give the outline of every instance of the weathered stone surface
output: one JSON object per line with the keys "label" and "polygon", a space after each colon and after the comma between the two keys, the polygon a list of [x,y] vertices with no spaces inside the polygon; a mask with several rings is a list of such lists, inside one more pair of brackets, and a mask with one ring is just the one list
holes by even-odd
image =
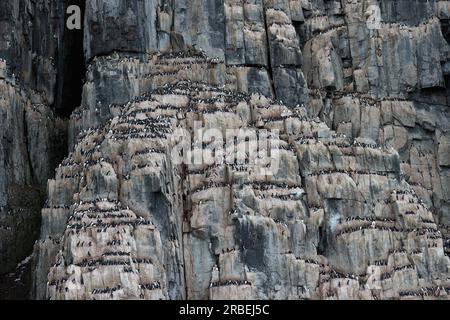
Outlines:
{"label": "weathered stone surface", "polygon": [[[439,210],[442,219],[447,220],[448,204],[444,199],[441,179],[446,176],[445,161],[440,164],[440,153],[445,152],[445,141],[440,151],[431,145],[438,145],[439,141],[448,137],[448,90],[443,88],[448,86],[447,72],[445,66],[449,58],[449,46],[442,33],[445,28],[445,11],[448,7],[449,1],[412,2],[408,6],[405,2],[379,1],[381,12],[381,24],[379,29],[369,30],[364,13],[370,5],[369,1],[346,2],[343,8],[318,8],[328,15],[344,14],[347,19],[348,26],[344,27],[337,25],[322,29],[314,23],[314,14],[305,24],[302,33],[311,39],[305,40],[305,72],[310,90],[334,90],[332,99],[316,92],[317,99],[310,113],[318,116],[337,131],[353,137],[369,138],[382,144],[388,143],[399,151],[407,175],[413,171],[406,168],[413,161],[410,156],[412,149],[417,150],[419,157],[427,157],[427,164],[422,166],[420,178],[414,179],[417,184],[416,189],[429,194],[425,197]],[[351,96],[352,102],[346,102],[342,107],[342,95]],[[341,110],[351,110],[351,117],[345,115]],[[415,10],[414,18],[409,15],[410,10]],[[432,95],[422,89],[433,90]],[[318,100],[322,100],[321,108]],[[426,182],[428,175],[431,180]]]}
{"label": "weathered stone surface", "polygon": [[[5,0],[0,5],[0,59],[0,100],[0,243],[1,273],[14,271],[19,275],[26,268],[33,270],[33,298],[44,299],[448,299],[450,239],[450,45],[450,1],[370,0],[338,1],[306,0],[87,0],[83,32],[71,33],[64,29],[65,1]],[[180,165],[173,158],[175,130],[185,128],[194,137],[195,120],[207,128],[225,129],[279,130],[277,152],[282,164],[275,175],[259,175],[261,167],[223,163],[216,166]],[[64,151],[67,134],[69,154],[48,182]],[[71,114],[68,126],[54,114]],[[40,229],[40,239],[35,243],[33,259],[27,258]],[[41,209],[47,184],[47,204]],[[201,150],[214,146],[213,140]]]}
{"label": "weathered stone surface", "polygon": [[0,128],[0,186],[0,257],[3,262],[0,267],[0,274],[7,272],[13,268],[29,254],[34,242],[38,237],[40,218],[39,212],[45,197],[44,192],[48,178],[52,176],[52,168],[61,160],[55,157],[64,140],[60,139],[67,126],[55,117],[52,112],[46,105],[36,102],[40,100],[39,95],[28,96],[16,86],[11,83],[9,79],[0,80],[0,119],[3,124]]}
{"label": "weathered stone surface", "polygon": [[450,159],[449,154],[450,156],[450,140],[447,136],[442,136],[439,140],[438,156],[439,166],[446,167],[450,166]]}
{"label": "weathered stone surface", "polygon": [[[351,138],[376,125],[367,120],[346,135],[330,130],[323,122],[308,119],[306,108],[290,109],[260,95],[246,95],[220,89],[233,86],[231,76],[224,85],[217,79],[225,79],[228,67],[202,56],[159,54],[142,61],[118,56],[97,60],[94,67],[99,70],[124,69],[118,66],[127,65],[128,74],[147,68],[156,75],[146,84],[150,94],[110,108],[113,113],[97,130],[87,129],[99,111],[84,109],[82,117],[72,117],[73,126],[83,129],[69,157],[58,171],[56,179],[49,184],[49,206],[42,212],[49,222],[43,223],[43,237],[36,250],[38,265],[35,286],[38,296],[56,299],[123,299],[127,298],[252,299],[389,299],[413,296],[424,287],[447,286],[449,259],[444,253],[444,244],[433,215],[411,187],[402,179],[400,157],[394,149],[376,145],[380,138],[372,132],[373,138]],[[252,165],[182,166],[173,163],[173,132],[181,127],[192,131],[194,118],[201,120],[204,127],[218,129],[250,127],[277,129],[281,132],[280,169],[275,175],[261,177]],[[342,110],[336,109],[337,120],[358,124],[361,118],[378,117],[379,122],[394,123],[394,116],[389,106],[390,117],[382,115],[376,106],[367,107],[367,115],[352,116],[365,111],[357,97],[342,97]],[[168,75],[163,72],[169,64],[180,82],[169,85],[159,79]],[[135,229],[152,221],[154,236],[143,232],[143,239]],[[153,238],[151,248],[154,254],[139,250],[140,240]],[[53,247],[50,235],[60,237],[58,248],[49,256],[48,249]],[[149,271],[137,270],[140,259],[150,259]],[[106,245],[116,238],[116,234],[128,244]],[[404,112],[398,117],[405,123],[410,116]],[[102,210],[101,206],[119,206],[124,208]],[[135,278],[128,276],[128,269],[140,275]],[[42,274],[47,272],[49,281],[46,287]],[[397,128],[405,127],[392,125],[394,142]],[[53,223],[68,219],[69,225]],[[135,231],[121,230],[123,224]],[[126,219],[118,212],[127,212]]]}
{"label": "weathered stone surface", "polygon": [[[65,150],[67,123],[56,116],[59,92],[64,88],[58,81],[58,77],[63,80],[62,72],[58,74],[58,67],[63,60],[63,34],[62,25],[65,9],[63,1],[15,1],[5,0],[0,3],[0,258],[2,262],[0,268],[0,296],[26,298],[22,294],[27,291],[23,282],[29,282],[30,272],[30,254],[35,240],[39,237],[40,211],[45,198],[47,179],[53,176],[53,170],[62,159],[61,150]],[[12,281],[7,277],[9,272],[18,276]],[[14,291],[13,286],[17,286],[21,296]]]}

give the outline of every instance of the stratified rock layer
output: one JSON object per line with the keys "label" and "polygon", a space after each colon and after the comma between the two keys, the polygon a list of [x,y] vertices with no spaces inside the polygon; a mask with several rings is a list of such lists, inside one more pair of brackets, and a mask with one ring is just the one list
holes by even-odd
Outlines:
{"label": "stratified rock layer", "polygon": [[[329,129],[325,123],[310,119],[304,107],[290,108],[258,94],[250,95],[227,89],[233,82],[216,82],[227,77],[229,69],[217,61],[197,54],[154,54],[144,59],[117,56],[95,60],[88,70],[123,70],[122,64],[133,72],[150,72],[152,77],[137,76],[150,92],[123,105],[112,105],[108,108],[110,120],[103,120],[100,108],[81,108],[72,118],[72,128],[84,128],[98,123],[99,129],[81,130],[70,155],[58,170],[56,179],[49,182],[49,202],[43,213],[42,240],[35,245],[38,258],[36,289],[40,298],[63,299],[137,299],[141,298],[198,299],[387,299],[427,297],[447,299],[449,291],[449,260],[444,251],[444,238],[430,209],[403,178],[399,155],[394,149],[361,139],[354,139]],[[218,129],[221,133],[228,129],[277,130],[281,134],[271,152],[280,158],[279,169],[270,174],[260,174],[266,166],[223,162],[212,165],[180,165],[173,160],[177,149],[176,129],[183,128],[194,135],[195,121],[201,121],[201,127]],[[207,150],[215,145],[216,140],[197,145],[193,136],[192,147]],[[84,97],[97,93],[87,83]],[[170,76],[174,81],[162,80]]]}
{"label": "stratified rock layer", "polygon": [[[0,59],[0,101],[0,261],[0,277],[9,272],[11,277],[25,269],[40,225],[41,234],[33,255],[33,297],[41,299],[225,299],[232,298],[347,299],[447,298],[450,244],[450,1],[438,0],[144,0],[90,0],[82,6],[85,15],[83,32],[64,29],[66,0],[3,0],[0,4]],[[185,128],[195,147],[195,120],[208,129],[252,129],[258,138],[266,128],[280,131],[275,152],[282,160],[276,175],[259,174],[263,168],[225,163],[217,166],[181,166],[175,162],[177,129]],[[66,134],[70,153],[48,183],[48,201],[40,216],[46,184],[65,149]],[[69,124],[55,116],[71,114]],[[87,69],[80,98],[82,74]],[[70,4],[84,4],[83,0],[72,0]],[[201,146],[205,152],[215,145]]]}
{"label": "stratified rock layer", "polygon": [[[0,262],[0,277],[3,284],[3,275],[13,271],[18,264],[31,254],[34,242],[39,238],[40,218],[40,211],[44,202],[47,180],[53,176],[53,170],[63,158],[61,152],[66,146],[67,122],[58,118],[52,105],[57,101],[58,54],[62,40],[61,13],[64,17],[64,6],[62,1],[28,1],[5,0],[0,3]],[[0,285],[0,296],[3,297],[3,285]],[[7,284],[5,290],[12,291]],[[7,296],[15,295],[10,291]]]}
{"label": "stratified rock layer", "polygon": [[[40,217],[39,213],[45,198],[44,192],[48,177],[52,176],[51,170],[60,160],[54,156],[65,139],[61,139],[68,127],[64,123],[56,118],[50,108],[43,103],[40,96],[34,92],[28,93],[20,89],[10,76],[0,79],[0,118],[4,124],[0,128],[1,137],[0,144],[0,256],[2,263],[0,267],[0,272],[4,273],[12,269],[21,261],[30,254],[35,240],[39,237]],[[0,61],[0,71],[2,66]]]}

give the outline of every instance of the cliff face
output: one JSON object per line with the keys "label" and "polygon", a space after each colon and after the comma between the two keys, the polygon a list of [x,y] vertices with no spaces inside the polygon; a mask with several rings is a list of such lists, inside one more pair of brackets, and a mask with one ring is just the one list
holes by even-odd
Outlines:
{"label": "cliff face", "polygon": [[[0,5],[0,187],[0,270],[1,277],[0,296],[13,298],[30,290],[25,285],[13,280],[20,277],[24,268],[29,269],[23,265],[31,260],[25,258],[31,254],[34,243],[39,236],[40,222],[40,211],[45,200],[46,181],[53,176],[53,168],[63,159],[59,149],[65,148],[66,142],[67,121],[59,119],[52,108],[56,97],[58,40],[62,31],[55,19],[59,14],[59,3],[46,1],[2,1]],[[25,263],[18,266],[16,272],[12,272],[23,259]],[[15,285],[19,288],[10,291]]]}
{"label": "cliff face", "polygon": [[[32,268],[32,297],[39,299],[248,299],[354,299],[447,298],[450,293],[450,109],[450,52],[449,39],[450,1],[357,0],[353,1],[287,0],[145,0],[108,0],[76,1],[85,12],[83,32],[64,30],[64,11],[70,1],[6,1],[0,4],[0,87],[0,124],[0,256],[0,274],[12,271],[30,252],[35,239]],[[257,140],[269,129],[278,133],[271,148],[272,159],[279,159],[278,171],[262,174],[268,163],[179,164],[176,160],[180,129],[196,152],[207,153],[225,142],[212,139],[197,143],[197,125],[223,133],[234,128],[237,144],[248,144],[249,153],[260,151]],[[67,138],[69,154],[52,175],[63,154]],[[240,141],[239,129],[255,134]]]}

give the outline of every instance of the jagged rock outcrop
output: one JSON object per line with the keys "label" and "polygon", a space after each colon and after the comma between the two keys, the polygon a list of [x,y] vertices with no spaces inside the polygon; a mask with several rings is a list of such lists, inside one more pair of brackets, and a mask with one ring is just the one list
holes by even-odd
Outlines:
{"label": "jagged rock outcrop", "polygon": [[[398,153],[390,147],[382,147],[364,140],[355,140],[333,131],[319,120],[308,120],[306,107],[291,109],[263,96],[237,93],[230,82],[216,83],[217,79],[226,79],[227,68],[216,60],[189,54],[157,54],[144,59],[115,56],[96,60],[88,69],[111,74],[110,70],[144,70],[153,75],[136,77],[145,83],[150,93],[132,100],[124,105],[112,105],[108,108],[111,120],[103,121],[100,109],[82,109],[72,117],[73,129],[99,124],[99,129],[81,131],[72,153],[58,170],[56,179],[50,183],[48,207],[43,211],[43,239],[35,246],[39,256],[38,275],[48,274],[35,285],[41,296],[56,299],[124,299],[128,298],[253,299],[391,299],[417,295],[447,297],[449,259],[444,253],[443,237],[431,212],[403,179]],[[258,173],[264,166],[229,163],[211,165],[178,165],[173,161],[178,141],[174,136],[177,129],[184,128],[191,134],[197,119],[204,128],[229,129],[254,128],[255,132],[278,129],[281,137],[272,152],[279,152],[280,168],[275,175],[262,175]],[[214,147],[214,141],[197,147],[194,140],[191,145],[200,149]],[[144,233],[148,225],[154,235]],[[91,86],[87,84],[85,92],[91,92]]]}
{"label": "jagged rock outcrop", "polygon": [[[305,74],[310,88],[314,90],[310,103],[313,107],[308,109],[310,116],[317,116],[338,132],[354,138],[358,137],[393,146],[400,154],[402,170],[409,182],[424,201],[435,210],[443,224],[448,224],[449,215],[448,170],[442,155],[446,149],[449,132],[449,93],[448,89],[450,48],[442,30],[446,31],[450,5],[448,1],[363,1],[343,2],[340,6],[336,0],[336,6],[319,6],[311,11],[319,10],[326,14],[322,16],[312,15],[307,18],[301,33],[304,37]],[[381,22],[379,28],[371,30],[368,26],[365,14],[369,5],[380,5]],[[344,15],[344,20],[337,18]]]}
{"label": "jagged rock outcrop", "polygon": [[[10,282],[17,284],[21,279],[15,276],[30,268],[19,263],[29,263],[34,242],[39,238],[40,220],[40,212],[45,199],[47,179],[53,177],[53,170],[60,162],[64,155],[61,151],[66,148],[67,138],[67,122],[59,118],[55,108],[61,86],[57,83],[62,78],[58,72],[59,58],[63,56],[61,51],[64,16],[64,1],[17,1],[7,0],[0,3],[0,236],[0,293],[0,297],[16,297]],[[24,278],[30,278],[27,273]]]}
{"label": "jagged rock outcrop", "polygon": [[209,57],[221,59],[229,65],[246,66],[249,70],[249,76],[259,79],[262,69],[273,77],[273,81],[266,79],[264,84],[281,99],[294,105],[307,100],[307,86],[301,69],[303,61],[299,36],[296,30],[297,23],[303,21],[301,1],[273,1],[199,0],[191,1],[155,0],[142,2],[137,0],[123,1],[99,1],[90,1],[86,8],[85,44],[86,61],[101,54],[106,54],[116,51],[140,53],[154,51],[184,50],[187,46],[204,50]]}
{"label": "jagged rock outcrop", "polygon": [[[1,119],[3,138],[0,143],[0,254],[5,263],[0,273],[8,272],[30,252],[30,241],[36,238],[40,224],[40,238],[34,246],[32,297],[39,299],[351,299],[447,299],[450,292],[449,258],[450,248],[450,0],[355,0],[351,1],[295,0],[102,0],[82,1],[85,18],[83,32],[64,30],[65,1],[5,1],[0,4],[0,56],[7,61],[0,63]],[[196,154],[207,154],[221,142],[196,143],[198,124],[207,130],[247,129],[250,149],[268,129],[278,133],[271,151],[281,160],[276,174],[267,174],[267,164],[229,163],[198,165],[176,163],[181,129]],[[66,133],[70,153],[48,182],[47,199],[40,222],[37,214],[43,187],[59,160]],[[70,115],[69,124],[55,115]]]}

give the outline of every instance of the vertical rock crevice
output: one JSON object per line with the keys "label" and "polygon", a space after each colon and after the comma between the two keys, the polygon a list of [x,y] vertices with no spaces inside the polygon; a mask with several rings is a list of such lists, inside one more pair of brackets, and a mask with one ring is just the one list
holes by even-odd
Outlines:
{"label": "vertical rock crevice", "polygon": [[[55,105],[55,109],[57,114],[65,118],[69,117],[73,111],[81,105],[83,82],[86,73],[84,51],[84,29],[82,26],[81,30],[69,30],[65,25],[67,19],[62,19],[61,23],[64,30],[58,56],[58,78],[56,92],[57,95]],[[86,4],[86,0],[64,0],[62,15],[67,18],[66,13],[67,8],[71,5],[77,5],[81,10],[81,20],[83,23]]]}

